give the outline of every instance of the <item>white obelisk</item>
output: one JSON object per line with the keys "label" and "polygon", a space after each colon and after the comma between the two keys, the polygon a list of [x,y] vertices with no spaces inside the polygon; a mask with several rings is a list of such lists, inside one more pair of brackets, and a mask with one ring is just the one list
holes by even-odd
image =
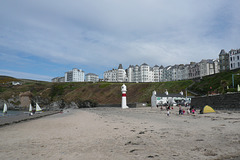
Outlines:
{"label": "white obelisk", "polygon": [[126,94],[127,88],[125,84],[123,84],[121,88],[122,94],[122,109],[129,108],[127,105],[126,98]]}

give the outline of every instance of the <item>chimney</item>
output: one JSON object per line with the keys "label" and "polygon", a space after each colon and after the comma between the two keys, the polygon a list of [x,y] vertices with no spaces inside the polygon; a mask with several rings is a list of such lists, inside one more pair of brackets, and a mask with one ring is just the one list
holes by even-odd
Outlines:
{"label": "chimney", "polygon": [[155,97],[156,95],[156,91],[154,89],[153,94]]}
{"label": "chimney", "polygon": [[165,94],[168,95],[168,92],[166,88]]}

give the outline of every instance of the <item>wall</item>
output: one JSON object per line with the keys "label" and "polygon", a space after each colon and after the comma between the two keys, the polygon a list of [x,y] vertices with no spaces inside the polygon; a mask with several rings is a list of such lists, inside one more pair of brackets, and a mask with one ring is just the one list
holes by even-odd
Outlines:
{"label": "wall", "polygon": [[233,94],[218,95],[202,97],[198,97],[192,98],[191,105],[195,107],[196,108],[200,109],[204,106],[207,105],[211,106],[213,109],[218,110],[240,110],[240,93],[231,93]]}

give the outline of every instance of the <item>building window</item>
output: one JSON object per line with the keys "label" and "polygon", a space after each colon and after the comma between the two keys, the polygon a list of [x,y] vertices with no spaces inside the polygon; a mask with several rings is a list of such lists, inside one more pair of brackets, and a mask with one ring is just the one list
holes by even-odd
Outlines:
{"label": "building window", "polygon": [[239,56],[237,56],[237,60],[239,60]]}
{"label": "building window", "polygon": [[232,57],[231,56],[230,61],[232,61]]}

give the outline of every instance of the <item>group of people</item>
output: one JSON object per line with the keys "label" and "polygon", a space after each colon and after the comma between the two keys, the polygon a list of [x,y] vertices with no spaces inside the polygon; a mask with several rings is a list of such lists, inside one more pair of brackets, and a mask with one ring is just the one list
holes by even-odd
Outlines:
{"label": "group of people", "polygon": [[[189,113],[195,114],[196,111],[195,110],[193,106],[191,106],[191,107],[187,109],[187,114],[191,114]],[[181,115],[185,114],[185,110],[183,109],[181,105],[178,105],[179,109],[179,115]]]}
{"label": "group of people", "polygon": [[[187,113],[188,114],[195,114],[196,113],[196,109],[195,111],[194,106],[190,106],[190,105],[184,107],[189,107],[185,110],[180,104],[178,105],[179,111],[179,115],[183,115]],[[166,109],[167,111],[167,116],[170,116],[170,110],[173,109],[173,106],[168,105],[166,106],[162,106],[161,104],[160,109],[162,110]],[[157,104],[157,109],[159,107]]]}

